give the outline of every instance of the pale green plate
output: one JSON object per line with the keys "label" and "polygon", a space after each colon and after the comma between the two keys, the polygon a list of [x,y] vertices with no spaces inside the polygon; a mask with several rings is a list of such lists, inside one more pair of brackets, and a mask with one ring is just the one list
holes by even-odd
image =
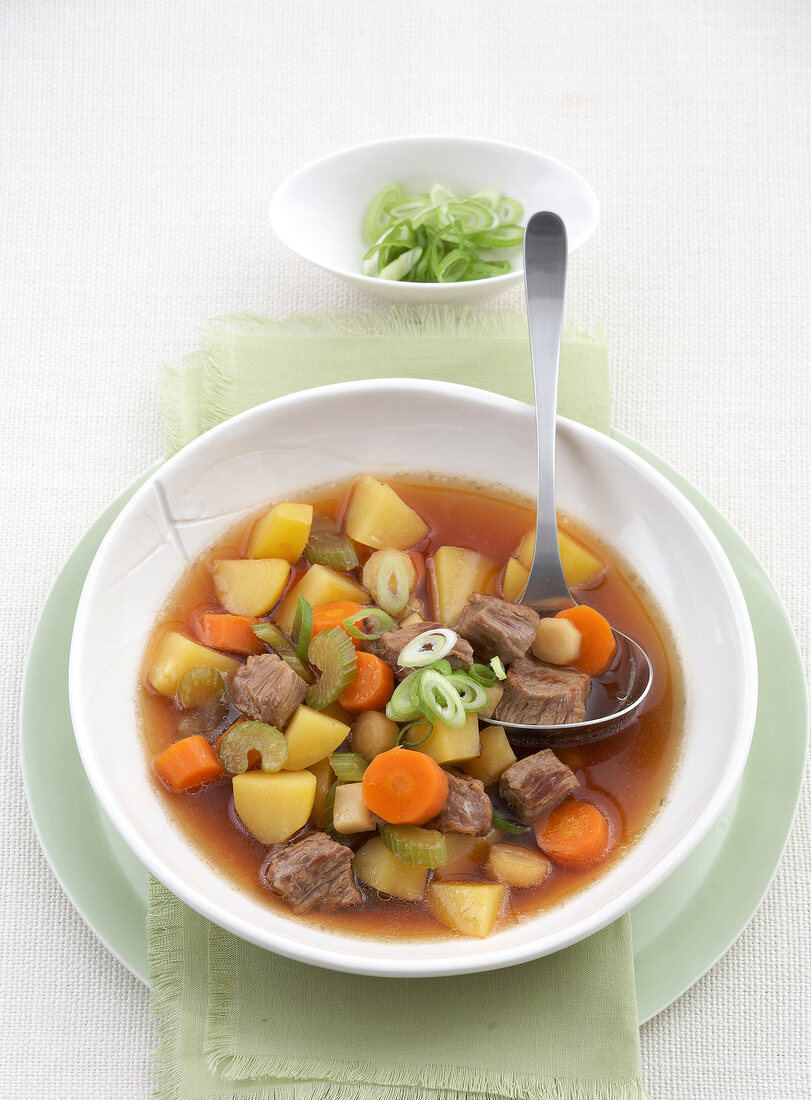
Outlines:
{"label": "pale green plate", "polygon": [[[695,505],[720,540],[739,578],[754,626],[759,662],[759,711],[751,752],[740,787],[713,830],[681,867],[632,911],[639,1020],[644,1022],[667,1006],[714,964],[744,929],[763,897],[781,857],[798,801],[807,743],[808,723],[805,683],[795,640],[779,599],[758,562],[728,523],[688,484],[658,458],[618,432],[614,436],[657,468]],[[68,704],[68,656],[75,612],[86,572],[109,525],[138,486],[152,473],[149,469],[104,512],[81,540],[53,585],[34,634],[24,682],[21,717],[22,766],[31,813],[44,852],[59,882],[94,933],[135,975],[148,983],[145,923],[147,872],[119,837],[99,805],[86,778],[73,737]],[[767,769],[772,779],[766,790],[758,779]]]}

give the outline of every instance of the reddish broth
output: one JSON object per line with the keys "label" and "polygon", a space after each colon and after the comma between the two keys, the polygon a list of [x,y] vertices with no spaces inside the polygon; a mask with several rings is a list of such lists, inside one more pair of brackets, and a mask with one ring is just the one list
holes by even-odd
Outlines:
{"label": "reddish broth", "polygon": [[[613,626],[638,640],[652,660],[654,685],[637,718],[618,734],[592,745],[557,750],[558,757],[574,770],[582,785],[573,795],[594,802],[608,817],[613,848],[606,860],[590,871],[571,871],[555,866],[540,886],[510,891],[509,911],[515,916],[543,911],[602,874],[639,838],[665,798],[680,745],[682,700],[676,657],[652,598],[610,550],[586,531],[559,516],[560,525],[608,564],[598,583],[581,591],[582,599],[606,616]],[[415,484],[387,479],[394,489],[427,522],[431,533],[420,547],[427,555],[443,544],[472,548],[504,565],[534,524],[534,508],[515,498],[494,495],[493,487],[440,482]],[[215,866],[245,889],[292,919],[293,915],[285,903],[262,885],[260,874],[267,850],[244,830],[234,812],[228,779],[180,796],[165,789],[155,776],[169,810],[190,841]],[[160,752],[179,737],[199,731],[178,724],[195,720],[146,686],[145,672],[154,649],[166,629],[175,629],[194,638],[194,620],[201,611],[220,610],[208,562],[244,554],[253,519],[234,530],[189,569],[170,598],[156,627],[144,660],[140,703],[145,750],[149,767]],[[313,913],[297,918],[341,931],[378,937],[449,936],[449,930],[432,916],[424,904],[381,897],[361,883],[365,904],[335,913]],[[313,503],[316,515],[341,518],[347,497],[348,485],[298,498]],[[452,879],[489,880],[480,863],[470,862],[464,873],[455,872]],[[504,836],[504,840],[536,847],[532,831],[522,837]],[[304,569],[293,567],[287,591]],[[233,710],[220,726],[223,730],[239,713]],[[416,594],[425,598],[426,614],[431,610],[423,587]],[[495,793],[494,806],[506,809]],[[371,552],[358,547],[362,559]]]}

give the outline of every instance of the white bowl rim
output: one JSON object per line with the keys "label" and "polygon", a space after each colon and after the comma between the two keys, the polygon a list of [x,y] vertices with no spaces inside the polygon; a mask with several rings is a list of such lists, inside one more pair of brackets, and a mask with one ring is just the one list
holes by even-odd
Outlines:
{"label": "white bowl rim", "polygon": [[177,897],[201,915],[246,941],[298,961],[344,972],[391,977],[438,977],[506,968],[559,951],[595,933],[629,911],[661,883],[705,837],[732,796],[743,773],[754,730],[757,701],[757,660],[754,637],[746,603],[734,572],[721,545],[701,515],[671,482],[641,458],[611,437],[578,422],[561,417],[575,438],[599,438],[633,469],[644,474],[671,503],[702,540],[724,586],[737,625],[745,667],[751,674],[744,678],[739,731],[721,784],[690,826],[655,868],[607,904],[571,925],[546,949],[539,951],[532,941],[468,958],[376,958],[352,951],[348,945],[363,938],[344,936],[335,949],[300,944],[265,928],[262,937],[250,922],[218,909],[216,902],[194,893],[129,824],[108,792],[102,772],[97,770],[85,743],[92,741],[92,729],[83,719],[79,682],[80,648],[104,562],[105,551],[150,491],[153,480],[205,450],[213,438],[241,430],[243,425],[262,418],[268,406],[284,410],[334,392],[362,395],[371,388],[384,394],[406,390],[452,395],[481,404],[483,412],[497,405],[506,411],[528,408],[525,403],[495,393],[455,383],[431,380],[388,378],[336,383],[286,395],[246,410],[209,429],[159,466],[133,495],[110,526],[90,566],[78,604],[71,643],[69,666],[69,701],[74,734],[85,771],[100,804],[125,842],[147,869]]}
{"label": "white bowl rim", "polygon": [[[350,279],[361,285],[378,286],[381,280],[358,271],[326,265],[313,255],[301,251],[292,245],[286,235],[278,211],[287,191],[294,188],[302,177],[350,154],[367,149],[406,145],[411,142],[476,145],[484,147],[495,147],[522,153],[540,160],[561,170],[577,181],[589,197],[594,209],[594,226],[581,245],[594,233],[600,221],[600,203],[595,191],[583,176],[564,162],[524,146],[486,138],[434,134],[403,136],[378,140],[346,147],[334,151],[306,164],[282,181],[272,195],[269,206],[271,228],[286,247],[314,265],[337,276]],[[466,284],[472,290],[481,285],[497,288],[514,284],[523,274],[523,253],[512,271],[485,279],[471,280]],[[459,288],[460,283],[430,283],[431,294],[448,295]]]}

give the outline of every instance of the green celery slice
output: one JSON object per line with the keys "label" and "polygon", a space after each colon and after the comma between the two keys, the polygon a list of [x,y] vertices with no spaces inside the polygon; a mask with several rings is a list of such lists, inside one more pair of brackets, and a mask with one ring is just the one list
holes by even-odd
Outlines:
{"label": "green celery slice", "polygon": [[310,664],[319,669],[321,674],[317,682],[309,687],[305,699],[307,705],[316,710],[322,710],[336,700],[346,689],[354,678],[357,665],[356,651],[346,631],[339,625],[320,632],[310,641],[308,657]]}
{"label": "green celery slice", "polygon": [[440,867],[448,861],[447,847],[444,835],[440,831],[413,826],[401,826],[382,824],[379,827],[381,836],[386,846],[396,858],[409,865],[418,867],[431,868]]}
{"label": "green celery slice", "polygon": [[299,594],[293,626],[293,639],[299,659],[303,663],[307,662],[313,626],[313,608],[305,598]]}
{"label": "green celery slice", "polygon": [[225,684],[222,674],[211,665],[203,665],[187,669],[180,678],[177,690],[177,700],[182,709],[186,710],[197,708],[221,695],[224,689]]}
{"label": "green celery slice", "polygon": [[248,770],[249,764],[248,757],[249,751],[253,750],[259,753],[261,758],[261,771],[269,773],[279,772],[288,759],[288,743],[284,735],[274,726],[258,721],[235,722],[221,737],[217,751],[221,764],[232,775],[240,774]]}
{"label": "green celery slice", "polygon": [[311,532],[303,553],[304,557],[312,564],[319,564],[337,571],[348,571],[358,567],[359,561],[354,545],[348,537],[336,531],[323,530]]}
{"label": "green celery slice", "polygon": [[332,753],[329,757],[330,765],[339,783],[349,783],[360,782],[369,762],[361,755],[353,752]]}
{"label": "green celery slice", "polygon": [[314,678],[309,668],[299,658],[296,650],[292,643],[278,626],[272,622],[263,621],[253,625],[252,629],[255,635],[268,645],[308,684],[313,682]]}

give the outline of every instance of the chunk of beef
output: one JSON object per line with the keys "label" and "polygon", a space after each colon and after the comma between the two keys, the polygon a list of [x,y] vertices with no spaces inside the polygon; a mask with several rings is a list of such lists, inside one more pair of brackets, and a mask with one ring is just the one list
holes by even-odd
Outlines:
{"label": "chunk of beef", "polygon": [[[366,644],[365,648],[379,657],[392,667],[397,680],[403,680],[413,669],[398,666],[397,658],[406,644],[422,633],[440,628],[440,624],[433,622],[422,622],[409,625],[384,634],[375,642]],[[473,662],[473,652],[469,643],[460,637],[446,658],[454,669],[468,669]]]}
{"label": "chunk of beef", "polygon": [[444,833],[451,832],[462,833],[475,836],[483,836],[490,830],[492,821],[492,804],[481,781],[468,776],[459,776],[448,773],[449,789],[447,801],[441,813],[430,821],[425,827],[436,829]]}
{"label": "chunk of beef", "polygon": [[468,641],[477,655],[487,662],[498,656],[506,666],[526,654],[534,640],[540,621],[539,615],[531,608],[509,602],[494,596],[472,593],[453,628]]}
{"label": "chunk of beef", "polygon": [[277,654],[268,653],[256,656],[249,656],[246,663],[236,672],[225,698],[248,718],[264,722],[283,729],[298,706],[303,700],[308,686]]}
{"label": "chunk of beef", "polygon": [[502,773],[499,787],[502,797],[527,824],[533,823],[558,804],[579,784],[572,770],[558,759],[552,750],[546,749],[515,762]]}
{"label": "chunk of beef", "polygon": [[494,713],[493,720],[542,725],[560,725],[582,721],[585,717],[587,703],[591,688],[591,679],[587,674],[578,670],[549,665],[531,658],[520,658],[509,666],[502,697]]}
{"label": "chunk of beef", "polygon": [[264,873],[268,886],[277,893],[281,894],[296,913],[305,913],[314,910],[332,910],[356,905],[362,901],[362,895],[355,882],[352,871],[353,852],[350,848],[333,840],[326,833],[314,832],[297,841],[272,849],[264,868]]}

